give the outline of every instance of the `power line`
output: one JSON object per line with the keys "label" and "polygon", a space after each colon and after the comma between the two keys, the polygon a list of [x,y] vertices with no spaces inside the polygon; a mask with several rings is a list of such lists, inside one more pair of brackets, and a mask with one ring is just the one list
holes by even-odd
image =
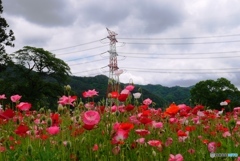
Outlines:
{"label": "power line", "polygon": [[103,46],[99,46],[87,49],[75,51],[73,52],[69,52],[60,54],[56,54],[57,56],[69,54],[81,52],[95,49],[100,48],[107,46],[109,45],[101,45]]}
{"label": "power line", "polygon": [[109,59],[107,58],[103,58],[105,59],[100,59],[86,62],[74,64],[70,64],[69,66],[71,67],[72,66],[84,64],[86,64],[90,63],[104,60]]}
{"label": "power line", "polygon": [[234,40],[230,41],[226,41],[210,42],[200,42],[184,43],[155,43],[139,42],[125,42],[123,43],[128,44],[143,45],[192,45],[197,44],[195,45],[204,44],[212,44],[227,43],[235,43],[240,42],[240,40]]}
{"label": "power line", "polygon": [[84,59],[92,57],[98,56],[102,54],[107,53],[107,51],[99,54],[97,54],[85,57],[77,58],[69,60],[64,61],[67,62],[78,60],[83,59]]}
{"label": "power line", "polygon": [[76,47],[85,45],[93,43],[102,41],[103,40],[107,38],[102,38],[104,39],[101,39],[89,42],[76,45],[72,46],[68,46],[68,47],[61,48],[50,50],[48,51],[52,51],[50,52],[55,51],[62,50]]}
{"label": "power line", "polygon": [[119,52],[117,53],[130,54],[135,54],[140,55],[138,54],[143,55],[195,55],[200,54],[198,55],[203,54],[201,55],[210,54],[223,54],[236,53],[240,53],[240,51],[223,51],[225,52],[219,51],[215,51],[217,52],[201,52],[197,53],[199,52],[191,53],[161,53],[155,54],[157,53],[146,53],[148,52],[144,53],[139,53],[123,52]]}
{"label": "power line", "polygon": [[[221,56],[217,57],[189,57],[181,58],[183,57],[177,58],[173,58],[159,57],[148,57],[134,56],[125,56],[127,58],[137,58],[152,59],[222,59],[222,58],[226,59],[235,58],[239,58],[240,56],[223,56],[219,57]],[[124,56],[125,55],[118,55],[120,56]]]}
{"label": "power line", "polygon": [[215,72],[217,71],[212,71],[196,72],[188,72],[172,71],[153,71],[149,70],[151,71],[147,70],[128,70],[131,71],[137,72],[150,73],[161,73],[165,74],[163,73],[170,74],[211,74],[226,73],[240,73],[240,71],[221,71]]}
{"label": "power line", "polygon": [[233,34],[231,35],[222,35],[208,36],[204,36],[188,37],[184,37],[180,38],[182,37],[178,38],[180,37],[176,38],[178,37],[173,38],[175,37],[171,38],[169,37],[161,38],[123,38],[125,37],[121,38],[117,38],[120,39],[134,40],[138,39],[136,40],[164,40],[179,39],[199,39],[212,38],[227,37],[235,37],[240,36],[240,34]]}
{"label": "power line", "polygon": [[203,70],[208,70],[206,71],[213,70],[240,70],[240,67],[230,68],[219,68],[215,69],[211,68],[205,69],[207,68],[201,69],[191,69],[193,68],[189,69],[184,68],[186,69],[168,69],[170,68],[166,69],[158,69],[154,68],[156,69],[146,68],[141,68],[127,67],[120,67],[124,69],[138,70],[142,70],[155,71],[153,70],[158,71],[162,70],[167,71],[172,71],[170,70],[176,71],[180,71],[178,70],[183,71],[193,71],[198,70],[196,71]]}

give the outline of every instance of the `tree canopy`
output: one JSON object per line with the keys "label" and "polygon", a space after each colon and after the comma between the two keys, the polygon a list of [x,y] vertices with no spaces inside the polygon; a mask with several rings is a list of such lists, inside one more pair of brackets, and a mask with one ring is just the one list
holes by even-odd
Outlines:
{"label": "tree canopy", "polygon": [[3,81],[2,86],[0,92],[11,95],[16,93],[22,95],[24,100],[30,102],[34,105],[35,109],[37,105],[42,106],[47,106],[50,108],[55,108],[52,106],[56,106],[57,96],[63,95],[63,86],[67,83],[70,73],[70,69],[68,65],[62,60],[57,58],[51,53],[40,48],[26,46],[26,47],[11,54],[11,57],[14,62],[14,66],[9,66],[4,72],[0,73],[0,77]]}
{"label": "tree canopy", "polygon": [[12,30],[9,30],[9,32],[7,32],[7,29],[9,26],[6,20],[1,16],[3,12],[3,10],[2,1],[0,0],[0,54],[3,55],[1,54],[5,53],[5,46],[12,46],[12,47],[14,46],[13,42],[15,39],[14,34]]}
{"label": "tree canopy", "polygon": [[240,93],[238,89],[228,80],[224,78],[220,78],[216,80],[217,81],[211,80],[201,81],[196,84],[190,91],[191,95],[191,101],[196,104],[201,104],[213,109],[221,109],[220,102],[222,102],[228,99],[232,100],[231,101],[231,105],[230,103],[231,108],[235,106],[236,106],[240,105],[240,100],[239,102],[240,94]]}

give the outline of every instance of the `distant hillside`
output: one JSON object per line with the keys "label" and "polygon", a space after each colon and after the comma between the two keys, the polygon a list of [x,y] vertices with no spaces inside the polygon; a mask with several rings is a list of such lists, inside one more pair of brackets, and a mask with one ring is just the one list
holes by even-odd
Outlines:
{"label": "distant hillside", "polygon": [[165,99],[168,103],[170,103],[174,102],[178,104],[182,104],[183,103],[188,104],[191,102],[189,101],[190,95],[190,89],[193,87],[181,87],[177,86],[173,87],[165,87],[161,85],[155,85],[149,84],[147,85],[138,85],[142,88],[152,92],[154,94],[160,97]]}
{"label": "distant hillside", "polygon": [[[133,92],[133,93],[137,92],[141,92],[143,97],[143,99],[149,98],[153,100],[156,104],[155,108],[156,107],[165,107],[169,105],[170,103],[174,102],[179,104],[180,103],[184,103],[189,104],[190,92],[190,87],[186,88],[187,87],[166,87],[159,85],[139,85],[135,84],[135,88]],[[72,76],[71,75],[69,84],[72,88],[76,95],[82,97],[82,93],[90,89],[94,89],[99,92],[99,96],[95,98],[95,101],[99,101],[105,98],[106,98],[106,92],[108,79],[109,78],[104,75],[97,75],[99,76],[91,77],[82,77]],[[128,84],[121,84],[122,88]]]}

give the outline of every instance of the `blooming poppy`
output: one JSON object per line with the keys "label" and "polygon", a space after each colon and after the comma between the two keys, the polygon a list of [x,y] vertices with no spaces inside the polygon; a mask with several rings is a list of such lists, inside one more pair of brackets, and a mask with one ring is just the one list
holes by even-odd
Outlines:
{"label": "blooming poppy", "polygon": [[145,105],[149,106],[152,102],[152,100],[148,98],[144,100],[143,103]]}
{"label": "blooming poppy", "polygon": [[55,135],[59,133],[60,132],[60,128],[57,126],[52,126],[48,128],[47,127],[47,132],[51,135]]}
{"label": "blooming poppy", "polygon": [[121,94],[118,96],[118,100],[121,102],[125,102],[128,96],[128,94]]}
{"label": "blooming poppy", "polygon": [[29,127],[27,125],[21,124],[20,124],[15,131],[16,134],[20,136],[26,136],[27,135],[27,131],[29,131]]}
{"label": "blooming poppy", "polygon": [[135,88],[134,87],[133,85],[129,85],[124,88],[130,91],[131,91]]}
{"label": "blooming poppy", "polygon": [[18,102],[21,98],[23,96],[21,96],[17,94],[18,95],[12,95],[10,98],[12,102]]}
{"label": "blooming poppy", "polygon": [[100,116],[98,112],[96,111],[91,110],[84,112],[82,116],[82,120],[84,123],[86,128],[87,127],[92,127],[97,124],[98,124],[100,120]]}
{"label": "blooming poppy", "polygon": [[73,102],[78,98],[75,96],[64,96],[66,95],[62,96],[59,100],[58,103],[64,105],[72,105],[73,107]]}
{"label": "blooming poppy", "polygon": [[20,103],[16,106],[19,110],[24,111],[28,111],[31,107],[32,105],[30,103],[26,102],[22,102]]}
{"label": "blooming poppy", "polygon": [[111,92],[111,96],[110,94],[111,98],[118,98],[119,94],[117,91],[115,91]]}
{"label": "blooming poppy", "polygon": [[166,113],[170,115],[174,115],[178,113],[179,109],[179,107],[174,103],[173,103],[166,109]]}
{"label": "blooming poppy", "polygon": [[3,112],[0,112],[0,118],[5,119],[9,119],[14,117],[15,116],[15,112],[11,109],[7,109]]}
{"label": "blooming poppy", "polygon": [[175,155],[171,154],[170,155],[168,161],[183,161],[184,160],[182,155],[180,154]]}
{"label": "blooming poppy", "polygon": [[157,140],[150,140],[146,143],[148,143],[148,145],[155,147],[157,147],[161,145],[162,144],[161,141]]}
{"label": "blooming poppy", "polygon": [[130,111],[134,109],[134,106],[131,104],[129,104],[125,106],[125,110],[128,111]]}
{"label": "blooming poppy", "polygon": [[2,94],[1,96],[0,94],[0,99],[7,99],[5,95],[6,94]]}
{"label": "blooming poppy", "polygon": [[137,92],[138,93],[133,93],[133,95],[135,99],[139,99],[141,97],[141,93]]}
{"label": "blooming poppy", "polygon": [[120,123],[118,129],[123,129],[121,130],[129,131],[134,128],[134,125],[132,123],[124,122],[125,123]]}
{"label": "blooming poppy", "polygon": [[83,97],[91,97],[99,95],[98,94],[98,92],[94,89],[92,90],[90,90],[83,92]]}
{"label": "blooming poppy", "polygon": [[112,138],[112,139],[111,143],[114,144],[124,144],[124,139],[125,141],[128,137],[128,133],[129,135],[128,131],[121,129],[117,130],[117,131]]}
{"label": "blooming poppy", "polygon": [[141,136],[145,136],[150,134],[150,131],[148,130],[142,129],[138,129],[134,131],[136,132],[136,133]]}

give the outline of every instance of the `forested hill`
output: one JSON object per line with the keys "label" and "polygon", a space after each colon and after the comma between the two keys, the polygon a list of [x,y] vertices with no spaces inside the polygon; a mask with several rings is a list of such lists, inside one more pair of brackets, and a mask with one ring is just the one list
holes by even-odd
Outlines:
{"label": "forested hill", "polygon": [[[135,88],[133,92],[133,93],[137,92],[141,92],[143,97],[143,99],[149,98],[153,100],[156,104],[155,108],[156,107],[167,107],[170,103],[174,102],[178,104],[183,103],[189,104],[190,92],[190,87],[186,88],[187,87],[166,87],[159,85],[142,85],[134,84]],[[107,87],[108,77],[107,77],[103,75],[97,75],[99,76],[91,77],[82,77],[72,76],[71,75],[69,84],[72,88],[72,89],[78,96],[82,96],[82,92],[83,92],[90,89],[94,89],[99,92],[99,96],[95,98],[95,101],[99,101],[102,99],[106,98],[106,91]],[[128,84],[121,84],[122,89]]]}

